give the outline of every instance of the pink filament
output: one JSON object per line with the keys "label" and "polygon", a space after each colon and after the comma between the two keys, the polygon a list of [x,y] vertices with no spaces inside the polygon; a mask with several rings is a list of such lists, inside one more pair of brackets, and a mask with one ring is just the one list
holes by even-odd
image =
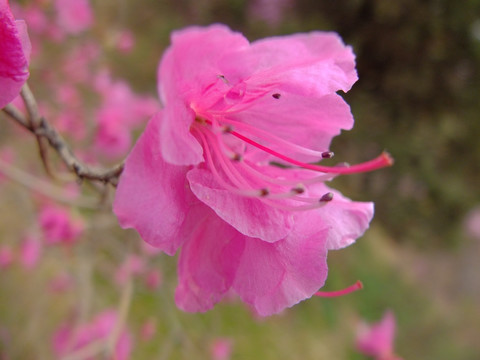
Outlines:
{"label": "pink filament", "polygon": [[344,289],[336,291],[319,291],[314,294],[315,296],[324,297],[336,297],[346,295],[350,293],[354,292],[363,288],[363,284],[359,279],[357,282],[350,286]]}
{"label": "pink filament", "polygon": [[386,152],[384,152],[374,159],[362,163],[347,167],[332,167],[316,165],[304,163],[286,156],[275,151],[248,138],[240,134],[235,131],[231,131],[230,133],[243,141],[285,161],[289,163],[303,168],[326,173],[347,174],[366,172],[393,165],[393,158]]}

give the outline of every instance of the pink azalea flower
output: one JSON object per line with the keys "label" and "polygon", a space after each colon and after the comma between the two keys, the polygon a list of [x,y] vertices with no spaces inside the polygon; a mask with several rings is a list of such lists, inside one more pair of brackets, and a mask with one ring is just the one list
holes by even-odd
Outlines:
{"label": "pink azalea flower", "polygon": [[358,351],[366,355],[371,356],[378,360],[402,360],[393,353],[393,345],[395,333],[395,319],[393,314],[391,311],[387,311],[380,322],[375,324],[369,325],[365,323],[361,323],[357,333],[356,344]]}
{"label": "pink azalea flower", "polygon": [[255,18],[261,19],[267,23],[271,26],[277,26],[283,19],[287,11],[292,5],[292,0],[254,0],[251,4],[249,11],[250,15]]}
{"label": "pink azalea flower", "polygon": [[161,285],[163,280],[162,274],[158,269],[154,269],[147,272],[144,279],[146,285],[150,290],[154,290],[158,289]]}
{"label": "pink azalea flower", "polygon": [[89,0],[55,0],[55,6],[57,13],[57,21],[60,27],[62,27],[68,34],[77,34],[90,28],[93,23],[93,14]]}
{"label": "pink azalea flower", "polygon": [[140,333],[140,338],[144,341],[150,341],[155,335],[157,327],[156,319],[154,318],[148,318],[144,323],[141,328]]}
{"label": "pink azalea flower", "polygon": [[[56,355],[62,357],[79,350],[94,342],[101,341],[106,341],[115,329],[118,318],[117,314],[115,310],[106,310],[99,314],[89,323],[81,325],[75,328],[68,324],[62,325],[54,335],[53,342],[53,348]],[[122,328],[115,346],[114,360],[129,360],[132,348],[132,341],[130,332]],[[85,360],[92,360],[98,358],[95,356]]]}
{"label": "pink azalea flower", "polygon": [[219,24],[204,28],[194,27],[173,33],[171,46],[166,52],[159,66],[159,90],[164,109],[153,117],[128,158],[116,194],[114,210],[123,228],[135,228],[146,242],[172,255],[181,247],[179,262],[179,282],[175,298],[178,306],[187,311],[207,311],[231,289],[262,316],[277,313],[311,296],[323,286],[327,276],[326,251],[351,245],[366,230],[373,215],[373,203],[352,202],[323,183],[337,174],[368,171],[391,164],[391,159],[385,154],[364,164],[330,167],[308,164],[333,155],[328,150],[332,137],[354,125],[349,107],[336,92],[349,90],[357,78],[352,50],[344,45],[337,34],[316,32],[259,40],[250,44],[243,36]]}
{"label": "pink azalea flower", "polygon": [[76,218],[74,218],[68,210],[58,206],[46,205],[41,211],[39,218],[39,222],[44,234],[47,243],[50,244],[64,243],[69,244],[73,243],[82,234],[84,227],[83,222]]}
{"label": "pink azalea flower", "polygon": [[20,247],[19,259],[20,263],[26,270],[30,270],[35,268],[39,261],[42,253],[42,245],[38,238],[31,235],[27,235],[23,240]]}
{"label": "pink azalea flower", "polygon": [[14,259],[14,254],[12,250],[11,246],[4,244],[0,246],[0,269],[5,269],[9,267],[12,263]]}
{"label": "pink azalea flower", "polygon": [[20,20],[15,21],[9,6],[8,0],[0,0],[0,34],[1,38],[0,43],[0,109],[12,101],[19,93],[21,88],[28,78],[29,75],[28,68],[31,45],[28,36],[25,22]]}
{"label": "pink azalea flower", "polygon": [[216,338],[212,343],[210,349],[211,355],[211,359],[214,360],[227,360],[231,358],[232,346],[232,342],[230,339],[220,338]]}
{"label": "pink azalea flower", "polygon": [[465,218],[464,223],[464,230],[467,235],[473,239],[475,239],[480,240],[480,206],[477,206],[468,213]]}
{"label": "pink azalea flower", "polygon": [[129,255],[122,264],[117,270],[115,274],[115,279],[118,285],[124,285],[131,276],[143,274],[145,270],[145,262],[140,256],[136,255]]}

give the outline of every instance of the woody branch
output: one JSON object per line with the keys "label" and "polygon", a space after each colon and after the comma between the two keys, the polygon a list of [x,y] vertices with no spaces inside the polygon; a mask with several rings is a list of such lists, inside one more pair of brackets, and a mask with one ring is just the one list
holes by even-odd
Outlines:
{"label": "woody branch", "polygon": [[109,169],[95,169],[88,166],[78,159],[70,148],[65,140],[61,135],[45,118],[40,115],[35,99],[27,84],[22,89],[21,94],[27,110],[28,118],[12,104],[9,104],[2,109],[9,117],[36,136],[39,147],[39,151],[45,170],[50,176],[54,177],[49,164],[46,154],[45,140],[50,147],[54,149],[69,171],[73,172],[79,180],[86,180],[98,181],[116,186],[123,169],[124,163],[120,163]]}

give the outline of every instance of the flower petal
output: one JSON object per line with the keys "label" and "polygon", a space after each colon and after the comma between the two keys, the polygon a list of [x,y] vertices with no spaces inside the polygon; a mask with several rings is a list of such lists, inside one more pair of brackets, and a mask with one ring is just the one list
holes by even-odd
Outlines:
{"label": "flower petal", "polygon": [[29,39],[26,31],[26,27],[24,21],[15,21],[6,0],[0,0],[0,33],[1,37],[0,46],[0,108],[2,108],[13,100],[19,93],[21,88],[29,76],[28,67],[29,58],[31,47]]}
{"label": "flower petal", "polygon": [[259,40],[252,43],[250,48],[232,53],[222,64],[225,72],[234,82],[246,81],[252,87],[264,87],[274,84],[281,84],[282,89],[299,95],[314,96],[321,96],[334,93],[339,90],[348,91],[357,79],[354,57],[351,47],[345,45],[336,33],[312,32],[311,33],[290,35]]}
{"label": "flower petal", "polygon": [[[326,95],[319,98],[306,97],[284,92],[280,93],[281,97],[277,99],[271,96],[277,91],[273,91],[257,100],[244,110],[237,112],[233,108],[225,114],[229,119],[246,124],[273,135],[288,142],[316,151],[327,151],[333,138],[343,130],[350,130],[353,126],[354,121],[349,107],[339,95],[335,94]],[[234,127],[238,132],[274,150],[303,162],[315,162],[322,159],[306,154],[274,141],[262,140],[262,133],[243,131],[241,124],[238,129]],[[248,152],[249,159],[264,160],[268,159],[280,161],[263,151],[250,146]]]}
{"label": "flower petal", "polygon": [[353,201],[345,197],[339,192],[330,188],[323,184],[319,184],[314,187],[314,193],[319,196],[328,192],[333,192],[333,200],[321,208],[317,210],[318,221],[316,223],[323,228],[324,227],[329,230],[328,234],[327,247],[330,251],[346,247],[354,243],[357,238],[361,237],[368,228],[374,214],[374,204],[371,202],[359,202]]}
{"label": "flower petal", "polygon": [[322,287],[326,279],[328,270],[326,262],[327,250],[325,246],[327,232],[312,225],[311,219],[306,213],[296,216],[295,230],[283,240],[271,244],[255,239],[247,239],[233,285],[234,290],[239,294],[243,301],[251,305],[259,315],[266,316],[279,312],[311,296]]}
{"label": "flower petal", "polygon": [[283,210],[273,208],[256,198],[251,198],[238,195],[222,188],[215,179],[210,171],[196,168],[191,170],[187,174],[187,178],[190,184],[191,189],[195,195],[199,199],[215,211],[217,215],[240,232],[246,236],[258,238],[267,242],[274,242],[286,237],[291,230],[293,225],[293,217],[290,212]]}
{"label": "flower petal", "polygon": [[176,290],[175,298],[177,306],[183,310],[192,312],[199,311],[207,311],[215,305],[231,287],[244,246],[244,236],[222,220],[210,209],[201,203],[195,207],[190,218],[195,224],[186,235],[186,240],[181,253],[178,266],[179,284]]}
{"label": "flower petal", "polygon": [[173,255],[179,246],[183,243],[184,239],[179,235],[191,204],[197,202],[188,189],[185,178],[187,167],[171,165],[165,162],[160,153],[159,132],[160,123],[162,119],[162,113],[158,113],[150,121],[128,158],[117,188],[113,208],[123,228],[135,228],[144,240],[153,246],[160,248],[168,254]]}
{"label": "flower petal", "polygon": [[196,165],[203,161],[203,155],[201,147],[196,140],[190,133],[190,127],[196,116],[194,111],[195,107],[204,107],[202,103],[215,103],[223,94],[219,91],[208,91],[214,85],[222,87],[226,86],[219,77],[222,75],[217,64],[220,58],[227,52],[248,45],[248,41],[240,33],[234,33],[224,25],[213,25],[207,28],[191,27],[182,31],[175,32],[172,37],[172,45],[166,52],[159,66],[159,94],[166,108],[165,113],[165,120],[162,124],[161,132],[162,154],[167,162],[177,165]]}

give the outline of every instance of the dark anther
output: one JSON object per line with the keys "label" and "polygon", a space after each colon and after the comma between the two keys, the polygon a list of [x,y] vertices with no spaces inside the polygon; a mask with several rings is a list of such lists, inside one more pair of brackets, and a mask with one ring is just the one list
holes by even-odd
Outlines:
{"label": "dark anther", "polygon": [[231,133],[233,131],[233,127],[229,125],[227,125],[223,127],[223,132],[226,133]]}
{"label": "dark anther", "polygon": [[305,188],[301,185],[299,185],[291,189],[292,193],[299,194],[303,194],[305,192]]}
{"label": "dark anther", "polygon": [[228,83],[228,81],[225,77],[224,75],[218,75],[218,78],[222,79],[225,83]]}
{"label": "dark anther", "polygon": [[269,195],[270,192],[269,191],[267,188],[263,188],[261,189],[260,190],[260,195],[261,197],[265,197]]}
{"label": "dark anther", "polygon": [[320,200],[318,201],[323,202],[328,202],[332,200],[333,198],[333,193],[329,192],[325,194],[320,198]]}
{"label": "dark anther", "polygon": [[282,94],[276,93],[275,93],[271,96],[276,99],[280,99],[281,95]]}
{"label": "dark anther", "polygon": [[332,157],[334,156],[334,152],[329,151],[325,151],[324,153],[323,151],[321,155],[323,159],[333,158]]}
{"label": "dark anther", "polygon": [[237,153],[235,153],[232,158],[233,161],[237,161],[238,162],[242,161],[242,159],[243,159],[241,155]]}

